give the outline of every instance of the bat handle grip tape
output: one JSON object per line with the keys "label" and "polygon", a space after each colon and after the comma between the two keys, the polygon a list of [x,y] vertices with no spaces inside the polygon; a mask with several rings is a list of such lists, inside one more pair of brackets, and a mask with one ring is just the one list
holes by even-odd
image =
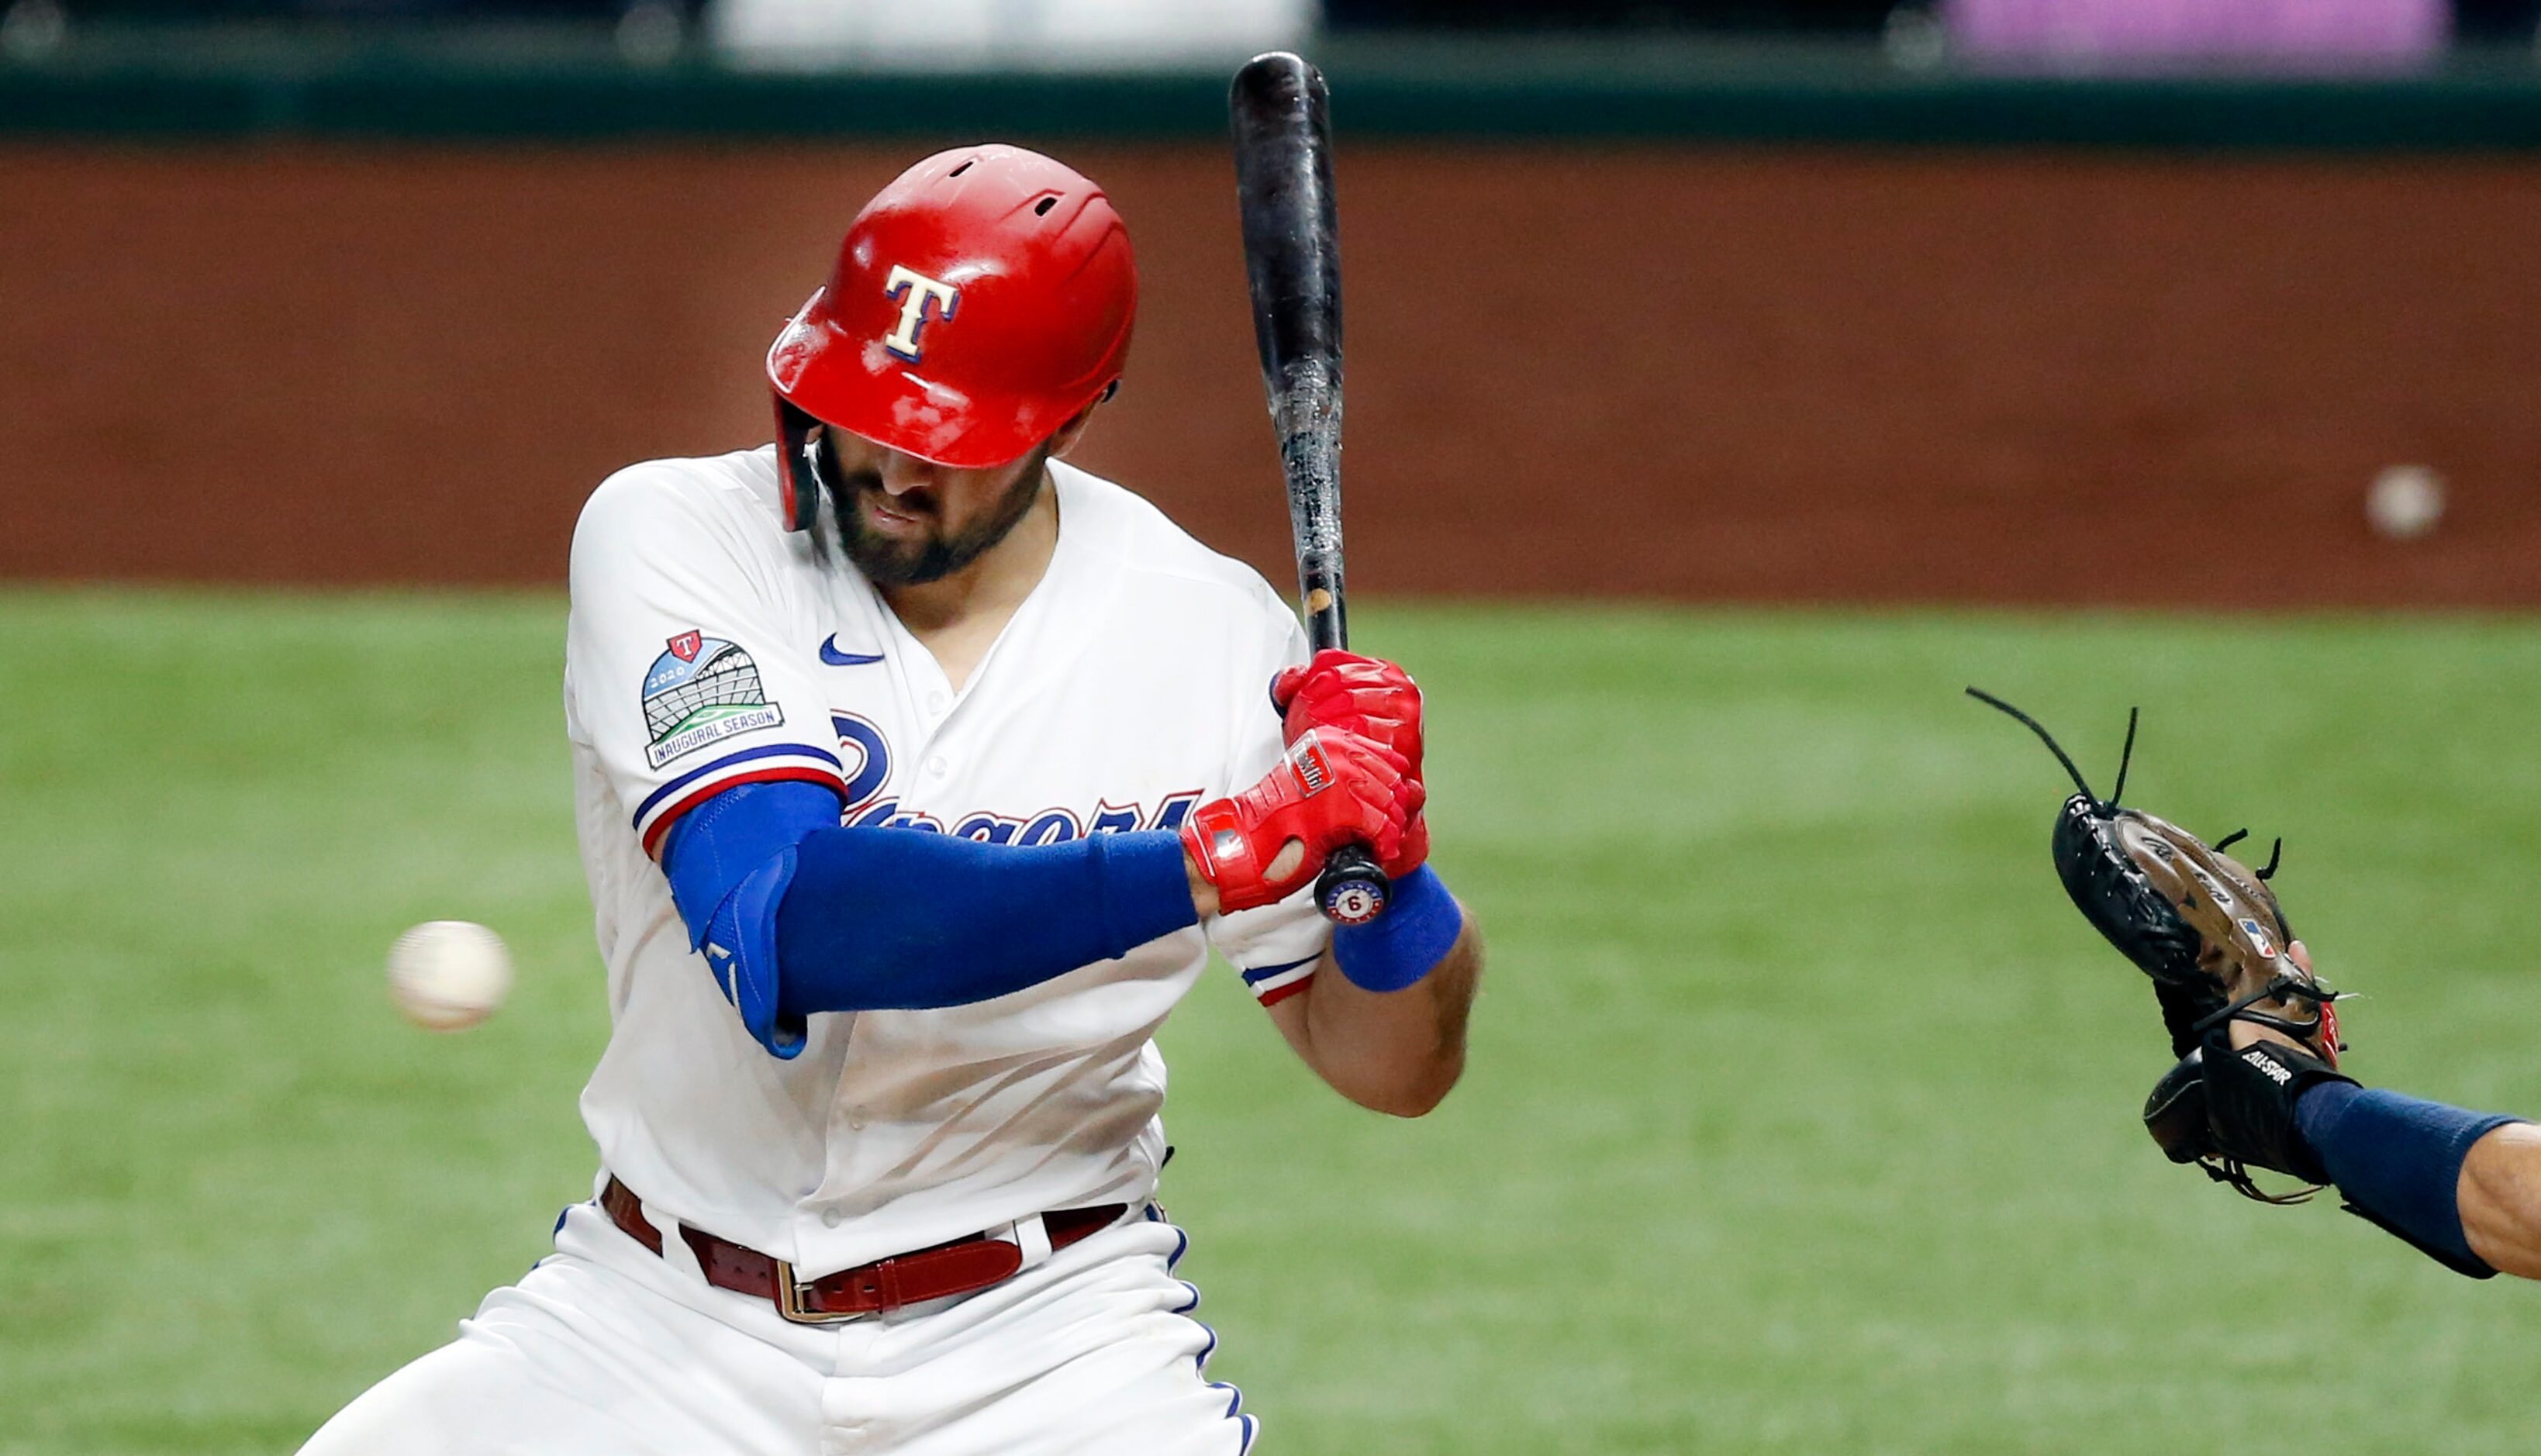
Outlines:
{"label": "bat handle grip tape", "polygon": [[1340,847],[1329,857],[1316,885],[1316,901],[1326,918],[1341,925],[1368,924],[1383,913],[1390,896],[1390,882],[1371,854],[1362,846],[1352,844]]}

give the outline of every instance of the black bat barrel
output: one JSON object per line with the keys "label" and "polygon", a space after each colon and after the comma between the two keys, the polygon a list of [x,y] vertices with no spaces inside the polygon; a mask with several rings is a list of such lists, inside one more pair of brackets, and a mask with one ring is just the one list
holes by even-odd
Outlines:
{"label": "black bat barrel", "polygon": [[1276,396],[1290,364],[1308,357],[1330,361],[1337,383],[1343,344],[1337,216],[1329,158],[1328,91],[1319,72],[1297,55],[1275,51],[1253,60],[1237,73],[1230,95],[1240,203],[1258,342],[1267,391]]}
{"label": "black bat barrel", "polygon": [[1297,55],[1276,51],[1257,58],[1238,71],[1230,93],[1241,215],[1258,349],[1287,483],[1307,629],[1314,648],[1346,646],[1339,465],[1343,408],[1343,324],[1336,208],[1330,166],[1327,87],[1318,71]]}

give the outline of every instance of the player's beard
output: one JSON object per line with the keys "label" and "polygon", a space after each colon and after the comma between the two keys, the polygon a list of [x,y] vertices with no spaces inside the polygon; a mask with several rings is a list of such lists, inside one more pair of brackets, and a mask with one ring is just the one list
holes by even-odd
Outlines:
{"label": "player's beard", "polygon": [[[1036,451],[1012,484],[986,514],[951,536],[937,528],[916,539],[895,539],[868,529],[863,506],[868,495],[886,495],[878,472],[859,472],[834,480],[836,514],[843,552],[875,585],[904,586],[929,583],[961,571],[1007,537],[1032,509],[1042,487],[1049,451],[1047,445]],[[908,500],[885,498],[893,510],[907,511]]]}

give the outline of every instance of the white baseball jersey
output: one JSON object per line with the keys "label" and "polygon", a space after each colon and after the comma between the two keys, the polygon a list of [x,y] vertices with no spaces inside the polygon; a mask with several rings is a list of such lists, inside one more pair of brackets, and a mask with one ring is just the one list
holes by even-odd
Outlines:
{"label": "white baseball jersey", "polygon": [[1265,691],[1273,672],[1306,656],[1297,620],[1257,572],[1200,546],[1132,492],[1053,461],[1060,532],[1048,571],[960,691],[837,548],[827,508],[816,532],[784,531],[773,447],[713,458],[645,463],[612,476],[586,505],[573,543],[565,705],[575,764],[578,830],[607,975],[614,1032],[580,1104],[603,1160],[655,1209],[794,1264],[805,1278],[987,1229],[1040,1210],[1147,1199],[1161,1161],[1165,1069],[1151,1036],[1202,971],[1211,939],[1265,1001],[1301,988],[1329,938],[1309,895],[1173,934],[1018,993],[966,1007],[813,1016],[801,1055],[779,1060],[751,1038],[690,944],[655,856],[676,816],[722,789],[758,780],[808,779],[839,790],[847,823],[1033,845],[1107,831],[1177,828],[1195,804],[1253,784],[1283,748]]}

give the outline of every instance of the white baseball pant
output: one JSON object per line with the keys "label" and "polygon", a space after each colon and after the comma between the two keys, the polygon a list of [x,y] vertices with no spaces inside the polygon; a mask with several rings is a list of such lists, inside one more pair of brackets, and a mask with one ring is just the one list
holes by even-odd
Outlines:
{"label": "white baseball pant", "polygon": [[1098,1453],[1150,1456],[1242,1456],[1258,1429],[1233,1386],[1209,1383],[1203,1372],[1215,1336],[1193,1316],[1199,1294],[1171,1272],[1186,1240],[1155,1208],[1085,1238],[985,1291],[835,1326],[791,1325],[767,1302],[706,1284],[683,1239],[672,1235],[657,1258],[586,1202],[566,1211],[551,1254],[515,1284],[492,1291],[454,1342],[399,1370],[328,1421],[303,1449],[303,1456],[468,1456],[534,1452],[545,1456],[1021,1456]]}

